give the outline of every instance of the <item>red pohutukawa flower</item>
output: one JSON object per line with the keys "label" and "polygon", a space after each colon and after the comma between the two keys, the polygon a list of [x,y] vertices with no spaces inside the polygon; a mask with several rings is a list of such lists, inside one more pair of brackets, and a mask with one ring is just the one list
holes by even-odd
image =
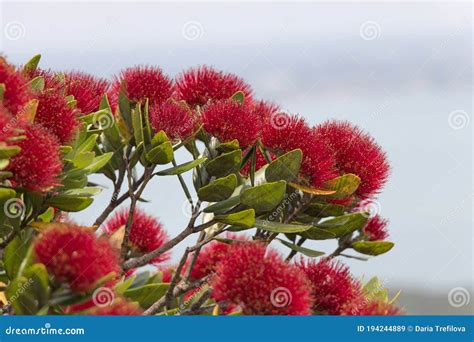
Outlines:
{"label": "red pohutukawa flower", "polygon": [[[161,224],[157,219],[138,209],[135,209],[129,239],[131,245],[141,253],[148,253],[162,246],[168,239],[168,237]],[[124,208],[118,211],[112,218],[105,223],[104,230],[107,234],[111,234],[126,225],[129,214],[129,208]],[[153,259],[151,263],[157,264],[169,259],[169,254],[165,253]]]}
{"label": "red pohutukawa flower", "polygon": [[78,72],[65,73],[65,90],[67,95],[73,95],[77,103],[77,107],[84,115],[98,110],[101,98],[107,91],[109,87],[109,82],[104,79],[95,77],[86,73]]}
{"label": "red pohutukawa flower", "polygon": [[173,89],[173,84],[170,78],[164,74],[160,68],[149,66],[135,66],[137,67],[128,68],[122,71],[112,84],[112,89],[111,93],[114,98],[118,98],[119,91],[123,90],[130,101],[135,102],[142,102],[148,98],[151,104],[159,104],[165,101],[172,95]]}
{"label": "red pohutukawa flower", "polygon": [[384,185],[388,177],[390,168],[387,159],[386,155],[372,137],[354,125],[346,121],[328,121],[315,127],[315,134],[326,141],[329,145],[334,153],[337,167],[341,173],[353,173],[357,175],[361,178],[361,183],[355,194],[362,198],[367,198],[377,194]]}
{"label": "red pohutukawa flower", "polygon": [[324,182],[337,176],[334,165],[334,157],[332,152],[324,141],[316,136],[303,118],[275,111],[268,117],[264,118],[262,133],[262,141],[265,146],[277,154],[282,154],[295,149],[301,149],[303,156],[301,167],[302,174],[307,177],[312,186],[321,186]]}
{"label": "red pohutukawa flower", "polygon": [[310,314],[311,298],[307,282],[303,273],[297,268],[287,263],[274,251],[266,252],[264,244],[254,243],[241,243],[232,245],[217,267],[216,274],[211,281],[211,285],[214,290],[213,295],[217,301],[226,301],[241,306],[244,314],[251,315],[305,315]]}
{"label": "red pohutukawa flower", "polygon": [[25,78],[20,71],[8,63],[4,57],[0,56],[0,84],[3,84],[5,88],[3,95],[3,105],[14,115],[18,114],[25,105],[33,98],[33,94],[28,85],[28,79]]}
{"label": "red pohutukawa flower", "polygon": [[121,298],[119,298],[109,305],[101,307],[94,308],[88,311],[87,314],[90,315],[115,316],[134,316],[141,315],[144,311],[135,303],[129,302]]}
{"label": "red pohutukawa flower", "polygon": [[315,313],[324,313],[332,315],[336,315],[340,314],[346,304],[356,299],[360,294],[360,284],[351,277],[348,267],[338,262],[332,261],[328,259],[320,259],[319,262],[302,260],[296,264],[306,275],[310,283],[314,300],[312,307]]}
{"label": "red pohutukawa flower", "polygon": [[34,191],[41,191],[46,190],[58,184],[58,177],[61,172],[63,165],[60,157],[59,144],[56,138],[52,135],[44,128],[38,125],[34,125],[22,123],[18,126],[26,132],[22,133],[26,138],[14,144],[21,148],[21,152],[11,158],[8,170],[13,173],[11,180],[13,185],[21,187]]}
{"label": "red pohutukawa flower", "polygon": [[378,215],[377,215],[370,218],[369,219],[366,225],[363,229],[363,232],[368,236],[369,240],[374,241],[379,240],[383,240],[387,238],[388,234],[387,230],[388,220],[382,218]]}
{"label": "red pohutukawa flower", "polygon": [[178,98],[187,102],[192,107],[206,105],[210,100],[215,101],[227,99],[240,90],[245,94],[246,101],[251,99],[252,91],[251,87],[241,78],[233,74],[221,72],[207,66],[200,66],[202,67],[192,68],[179,75],[176,80],[176,92]]}
{"label": "red pohutukawa flower", "polygon": [[15,124],[15,122],[8,111],[2,104],[0,101],[0,146],[4,145],[8,145],[8,140],[14,135],[14,131],[13,131]]}
{"label": "red pohutukawa flower", "polygon": [[156,132],[162,130],[172,139],[184,139],[190,136],[196,128],[198,121],[196,115],[189,109],[185,103],[181,103],[170,100],[172,101],[167,101],[162,104],[151,107],[150,112],[150,119],[152,126]]}
{"label": "red pohutukawa flower", "polygon": [[112,248],[106,239],[96,237],[94,233],[89,229],[70,224],[55,223],[38,237],[34,244],[34,251],[38,261],[44,264],[47,268],[49,273],[53,275],[57,280],[68,283],[73,290],[79,292],[84,292],[92,290],[96,285],[97,281],[110,274],[118,275],[120,271],[117,254]]}
{"label": "red pohutukawa flower", "polygon": [[375,300],[371,300],[362,296],[356,300],[352,302],[347,304],[345,308],[341,311],[343,315],[361,316],[370,316],[374,315],[383,316],[399,315],[404,314],[402,310],[392,304],[386,302]]}
{"label": "red pohutukawa flower", "polygon": [[43,92],[37,97],[39,101],[35,118],[35,122],[39,123],[46,128],[57,137],[62,144],[70,142],[74,135],[79,125],[79,122],[77,116],[78,112],[69,105],[65,97],[60,93],[55,90],[51,89]]}
{"label": "red pohutukawa flower", "polygon": [[214,102],[207,106],[202,114],[202,119],[205,130],[212,135],[218,138],[220,142],[226,142],[237,139],[241,147],[245,147],[254,143],[258,136],[260,129],[260,122],[252,104],[247,102],[243,103],[231,100],[222,100],[224,101]]}

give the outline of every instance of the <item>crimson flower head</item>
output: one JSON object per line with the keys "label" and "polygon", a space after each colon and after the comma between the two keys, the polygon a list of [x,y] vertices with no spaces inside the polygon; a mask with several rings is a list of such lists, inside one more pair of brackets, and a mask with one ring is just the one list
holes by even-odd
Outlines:
{"label": "crimson flower head", "polygon": [[242,79],[236,75],[219,71],[207,66],[200,66],[202,67],[192,68],[179,75],[176,80],[176,91],[178,99],[186,101],[192,107],[199,106],[203,106],[210,101],[216,101],[228,99],[237,92],[241,91],[245,94],[246,100],[250,100],[252,93],[251,87]]}
{"label": "crimson flower head", "polygon": [[173,89],[173,84],[171,79],[163,73],[163,72],[159,67],[145,66],[135,66],[137,67],[128,68],[122,71],[112,84],[112,98],[118,98],[119,91],[123,90],[128,99],[133,102],[142,102],[148,98],[151,104],[159,104],[165,101],[172,95]]}
{"label": "crimson flower head", "polygon": [[43,191],[58,184],[58,177],[62,170],[63,165],[60,156],[59,144],[56,138],[40,125],[34,125],[25,123],[21,123],[19,127],[25,131],[23,134],[26,138],[14,144],[21,148],[21,151],[10,159],[10,163],[7,170],[13,173],[11,180],[13,185],[35,191]]}
{"label": "crimson flower head", "polygon": [[7,109],[0,103],[0,146],[4,145],[8,145],[8,141],[14,134],[13,130],[15,122],[14,123],[13,119]]}
{"label": "crimson flower head", "polygon": [[226,142],[237,139],[241,147],[246,147],[254,143],[258,137],[260,129],[260,122],[252,104],[247,102],[243,103],[231,100],[222,100],[224,101],[215,102],[208,105],[202,114],[202,120],[205,130],[212,135],[219,139],[220,142]]}
{"label": "crimson flower head", "polygon": [[387,230],[388,220],[382,218],[378,215],[377,215],[370,218],[369,219],[366,225],[363,229],[363,232],[368,236],[369,240],[374,241],[379,240],[383,240],[387,238],[388,234]]}
{"label": "crimson flower head", "polygon": [[14,66],[9,64],[4,57],[0,56],[0,84],[3,84],[5,88],[3,95],[3,105],[14,115],[18,114],[21,110],[34,96],[28,85],[29,80],[22,75],[21,71],[17,70]]}
{"label": "crimson flower head", "polygon": [[152,106],[150,110],[150,119],[152,126],[156,132],[163,130],[171,140],[179,139],[183,140],[191,135],[197,127],[198,121],[196,115],[188,108],[186,104],[172,101],[167,101],[160,105]]}
{"label": "crimson flower head", "polygon": [[371,136],[352,124],[346,121],[328,121],[315,127],[315,134],[326,141],[334,153],[338,170],[342,173],[351,173],[355,174],[361,178],[361,184],[355,193],[361,198],[367,198],[377,194],[384,185],[388,177],[390,168],[386,155]]}
{"label": "crimson flower head", "polygon": [[[150,252],[162,246],[168,239],[168,237],[161,224],[157,219],[138,209],[135,209],[129,239],[130,244],[142,254]],[[114,216],[105,223],[103,231],[109,235],[126,225],[129,214],[129,208],[123,208],[117,212]],[[169,259],[169,254],[165,253],[152,260],[152,264],[157,264]]]}
{"label": "crimson flower head", "polygon": [[88,74],[80,72],[70,72],[65,74],[65,79],[66,95],[73,95],[77,103],[77,107],[84,115],[98,110],[101,99],[105,93],[107,93],[109,87],[109,83],[106,79],[97,78]]}
{"label": "crimson flower head", "polygon": [[211,281],[211,286],[214,290],[213,297],[218,301],[225,301],[240,306],[246,315],[305,315],[310,314],[311,298],[307,282],[303,273],[297,268],[287,263],[273,250],[266,253],[265,246],[259,243],[237,243],[232,246],[217,266],[216,275]]}
{"label": "crimson flower head", "polygon": [[360,291],[360,284],[353,279],[349,271],[348,267],[338,262],[323,258],[316,262],[311,260],[306,262],[302,259],[297,265],[306,275],[311,285],[314,301],[312,307],[314,312],[319,313],[326,313],[332,315],[336,315],[340,314],[346,304],[358,298]]}
{"label": "crimson flower head", "polygon": [[59,141],[63,144],[70,142],[79,126],[79,122],[77,116],[78,113],[75,109],[68,105],[66,98],[59,92],[54,89],[50,89],[42,92],[38,97],[39,101],[35,118],[35,122],[39,123],[46,128],[57,137]]}
{"label": "crimson flower head", "polygon": [[118,257],[106,239],[96,237],[94,233],[89,229],[72,224],[54,223],[38,237],[34,244],[34,251],[38,261],[44,264],[47,268],[49,273],[53,275],[57,280],[68,283],[73,290],[77,292],[86,292],[92,290],[95,286],[97,281],[106,276],[112,273],[116,275],[120,274],[120,268],[118,262]]}
{"label": "crimson flower head", "polygon": [[281,112],[273,111],[270,116],[264,118],[262,133],[262,143],[276,154],[280,155],[295,149],[301,149],[303,156],[301,167],[301,172],[309,181],[313,186],[321,186],[324,182],[337,176],[334,166],[334,157],[332,152],[324,141],[316,136],[303,118],[293,115],[289,115]]}
{"label": "crimson flower head", "polygon": [[117,298],[109,305],[94,308],[88,311],[86,315],[109,316],[137,316],[143,314],[143,310],[135,303],[129,302],[122,298]]}

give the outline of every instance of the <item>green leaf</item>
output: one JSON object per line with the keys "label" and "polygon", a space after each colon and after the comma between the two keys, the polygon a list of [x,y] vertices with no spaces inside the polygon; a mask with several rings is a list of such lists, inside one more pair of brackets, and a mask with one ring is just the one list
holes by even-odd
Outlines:
{"label": "green leaf", "polygon": [[388,289],[386,289],[383,285],[383,284],[377,277],[373,277],[362,287],[362,291],[366,298],[372,301],[373,300],[379,300],[384,302],[388,302]]}
{"label": "green leaf", "polygon": [[7,288],[5,292],[9,302],[10,302],[14,311],[16,315],[34,315],[37,311],[37,303],[35,298],[31,292],[27,290],[31,286],[30,281],[28,278],[21,276],[12,281]]}
{"label": "green leaf", "polygon": [[302,159],[302,152],[300,149],[296,149],[285,154],[276,159],[269,164],[265,171],[265,177],[268,182],[272,182],[280,180],[291,181],[297,178],[299,173]]}
{"label": "green leaf", "polygon": [[132,301],[138,302],[140,306],[144,309],[148,308],[166,294],[170,284],[168,283],[155,283],[153,284],[148,284],[140,287],[132,288],[127,289],[123,294],[124,296]]}
{"label": "green leaf", "polygon": [[0,83],[0,101],[3,101],[4,97],[4,95],[6,88],[4,83]]}
{"label": "green leaf", "polygon": [[130,101],[129,100],[122,90],[119,93],[119,109],[121,117],[123,118],[128,127],[132,127],[132,118]]}
{"label": "green leaf", "polygon": [[292,187],[305,193],[306,193],[317,196],[329,196],[335,193],[335,191],[333,190],[320,189],[309,187],[295,183],[291,182],[287,183]]}
{"label": "green leaf", "polygon": [[335,216],[339,216],[344,214],[344,206],[340,205],[324,203],[312,203],[307,206],[307,207],[303,212],[311,216],[316,217],[324,218],[325,217]]}
{"label": "green leaf", "polygon": [[213,202],[217,202],[222,201],[227,199],[231,196],[237,185],[237,178],[235,174],[231,174],[226,177],[216,179],[207,185],[203,187],[198,190],[198,196],[202,201]]}
{"label": "green leaf", "polygon": [[38,217],[42,222],[46,223],[50,223],[54,218],[54,208],[50,207],[40,215]]}
{"label": "green leaf", "polygon": [[313,226],[311,229],[301,233],[301,236],[307,239],[312,240],[323,240],[332,239],[336,238],[336,234],[333,233],[325,229],[323,229],[317,228]]}
{"label": "green leaf", "polygon": [[222,201],[218,202],[207,207],[203,210],[203,212],[208,213],[216,213],[223,212],[230,209],[234,207],[240,203],[240,196],[234,196]]}
{"label": "green leaf", "polygon": [[82,152],[78,154],[77,154],[72,161],[75,167],[80,168],[85,168],[90,165],[93,161],[95,156],[95,152]]}
{"label": "green leaf", "polygon": [[0,159],[7,159],[15,155],[21,151],[21,148],[17,146],[0,146]]}
{"label": "green leaf", "polygon": [[359,241],[352,243],[352,248],[358,252],[363,254],[375,256],[386,253],[387,252],[393,248],[394,244],[393,242],[385,241]]}
{"label": "green leaf", "polygon": [[267,220],[255,219],[254,225],[255,227],[263,230],[272,232],[277,233],[300,233],[308,230],[312,228],[312,225],[293,224],[276,222]]}
{"label": "green leaf", "polygon": [[238,91],[231,96],[231,100],[238,102],[241,104],[243,104],[245,100],[245,95],[242,91]]}
{"label": "green leaf", "polygon": [[83,210],[89,206],[93,202],[93,198],[89,197],[80,197],[64,195],[60,195],[52,198],[48,201],[48,205],[52,206],[58,209],[68,212],[77,212]]}
{"label": "green leaf", "polygon": [[23,66],[22,72],[25,74],[28,74],[35,71],[37,68],[41,58],[41,56],[42,55],[38,54],[34,56]]}
{"label": "green leaf", "polygon": [[249,209],[240,212],[228,214],[218,215],[214,215],[214,220],[218,222],[230,225],[234,225],[249,228],[253,227],[255,219],[255,212],[253,209]]}
{"label": "green leaf", "polygon": [[241,203],[247,206],[255,209],[258,213],[271,211],[273,209],[282,201],[285,195],[286,191],[286,181],[279,181],[277,182],[267,183],[244,190],[241,194],[240,199]]}
{"label": "green leaf", "polygon": [[95,187],[87,187],[85,188],[77,189],[73,189],[65,191],[62,195],[69,196],[86,197],[90,197],[95,195],[101,192],[102,190],[101,188]]}
{"label": "green leaf", "polygon": [[366,224],[369,216],[365,213],[352,213],[327,220],[321,223],[316,225],[316,227],[324,229],[336,235],[336,237],[340,237],[351,233],[355,231],[363,228]]}
{"label": "green leaf", "polygon": [[209,175],[217,177],[223,177],[231,173],[239,171],[242,157],[242,152],[240,149],[231,152],[225,153],[213,159],[206,163],[205,167]]}
{"label": "green leaf", "polygon": [[34,295],[37,303],[37,308],[38,310],[42,307],[48,303],[49,298],[50,294],[48,273],[44,264],[36,263],[26,268],[24,273],[24,277],[28,279],[31,287],[26,290]]}
{"label": "green leaf", "polygon": [[9,199],[14,197],[16,196],[16,192],[12,189],[6,188],[0,188],[0,203],[2,203]]}
{"label": "green leaf", "polygon": [[18,236],[13,239],[7,246],[4,251],[3,259],[5,271],[10,279],[14,279],[18,274],[22,266],[23,262],[27,263],[27,256],[29,252],[31,242],[31,238],[30,234],[25,236]]}
{"label": "green leaf", "polygon": [[217,151],[221,153],[231,152],[240,148],[239,143],[240,142],[236,139],[233,140],[228,142],[227,142],[219,144],[216,148]]}
{"label": "green leaf", "polygon": [[44,78],[41,76],[36,76],[38,77],[33,78],[28,84],[30,88],[34,91],[39,92],[43,91],[45,84]]}
{"label": "green leaf", "polygon": [[76,155],[81,153],[84,152],[88,152],[92,151],[96,144],[97,138],[98,138],[98,134],[92,134],[82,143],[79,145],[75,152]]}
{"label": "green leaf", "polygon": [[155,134],[151,141],[151,145],[154,147],[155,147],[169,141],[169,140],[166,134],[163,130],[162,130]]}
{"label": "green leaf", "polygon": [[137,105],[135,110],[132,114],[132,124],[135,141],[135,145],[137,145],[144,141],[143,119],[142,116],[141,109],[140,105]]}
{"label": "green leaf", "polygon": [[113,156],[113,152],[108,152],[94,158],[93,162],[88,166],[84,169],[89,173],[95,173],[97,172],[105,166],[112,157]]}
{"label": "green leaf", "polygon": [[282,243],[282,244],[297,252],[299,252],[309,257],[317,257],[321,256],[325,254],[324,252],[317,251],[297,245],[287,241],[277,238],[275,239],[279,241]]}
{"label": "green leaf", "polygon": [[330,197],[338,199],[342,199],[346,198],[350,196],[356,191],[360,184],[361,180],[357,175],[351,174],[345,174],[326,182],[325,186],[332,190],[337,191]]}
{"label": "green leaf", "polygon": [[165,142],[155,147],[150,151],[146,154],[146,157],[149,162],[153,164],[166,164],[172,161],[174,157],[173,154],[173,148],[172,144],[168,141]]}
{"label": "green leaf", "polygon": [[194,160],[177,166],[157,172],[156,174],[160,176],[176,175],[181,174],[190,170],[194,168],[204,162],[207,158],[201,158]]}

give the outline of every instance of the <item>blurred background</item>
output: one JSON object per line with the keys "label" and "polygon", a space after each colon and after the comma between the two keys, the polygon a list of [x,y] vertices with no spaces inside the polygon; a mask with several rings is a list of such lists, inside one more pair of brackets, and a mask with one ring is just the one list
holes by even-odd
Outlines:
{"label": "blurred background", "polygon": [[[393,168],[391,178],[376,203],[381,215],[390,219],[390,240],[396,243],[393,251],[365,262],[345,258],[354,274],[365,279],[377,274],[394,293],[402,289],[399,304],[411,314],[472,314],[473,257],[472,114],[472,26],[473,20],[472,3],[425,2],[421,3],[391,2],[236,2],[232,3],[176,2],[143,2],[121,1],[89,2],[1,1],[1,51],[12,62],[21,64],[37,53],[42,53],[41,68],[75,69],[110,78],[124,67],[140,64],[160,65],[171,77],[191,66],[206,64],[241,75],[252,85],[258,97],[274,101],[290,112],[302,114],[312,125],[330,118],[350,120],[370,132],[387,152]],[[187,223],[185,198],[176,178],[159,178],[152,182],[144,197],[152,202],[141,206],[159,218],[172,237]],[[106,189],[90,208],[74,217],[81,223],[90,225],[106,205],[111,195],[111,189]],[[317,243],[317,249],[331,252],[336,247],[331,243]],[[180,245],[173,255],[177,260],[192,237]],[[96,181],[109,185],[99,176]],[[183,163],[188,156],[179,155]]]}

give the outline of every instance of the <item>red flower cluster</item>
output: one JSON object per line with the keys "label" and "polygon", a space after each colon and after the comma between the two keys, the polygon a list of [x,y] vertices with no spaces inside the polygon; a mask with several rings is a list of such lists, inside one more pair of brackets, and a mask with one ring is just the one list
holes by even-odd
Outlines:
{"label": "red flower cluster", "polygon": [[197,128],[198,120],[197,116],[188,107],[185,103],[177,102],[173,100],[169,100],[160,105],[153,106],[150,110],[150,120],[153,128],[156,132],[163,130],[170,139],[185,139],[194,133],[195,129]]}
{"label": "red flower cluster", "polygon": [[227,254],[219,263],[216,270],[216,276],[212,279],[211,284],[214,290],[213,296],[219,301],[226,301],[241,306],[244,314],[251,315],[273,315],[277,314],[290,315],[305,315],[310,314],[311,295],[304,274],[297,268],[284,262],[280,256],[274,251],[266,252],[264,245],[257,243],[241,243],[232,245]]}
{"label": "red flower cluster", "polygon": [[87,312],[88,315],[117,316],[135,316],[142,315],[143,311],[137,304],[129,302],[121,298],[119,298],[109,305],[102,307],[93,308]]}
{"label": "red flower cluster", "polygon": [[7,109],[0,103],[0,146],[4,145],[8,145],[8,141],[14,134],[13,130],[14,126],[14,122],[13,119]]}
{"label": "red flower cluster", "polygon": [[65,74],[65,84],[66,88],[65,91],[67,95],[73,95],[77,103],[77,107],[84,115],[98,110],[101,98],[107,93],[109,87],[109,83],[106,79],[97,78],[88,74],[80,72],[70,72]]}
{"label": "red flower cluster", "polygon": [[92,290],[96,286],[96,282],[105,276],[111,274],[119,275],[120,269],[118,262],[118,257],[107,241],[102,238],[97,238],[91,230],[70,224],[53,223],[50,228],[43,232],[37,239],[34,245],[34,252],[39,262],[44,263],[50,273],[58,280],[68,283],[73,290],[79,292],[86,292]]}
{"label": "red flower cluster", "polygon": [[11,180],[14,186],[24,187],[29,190],[36,191],[43,191],[58,184],[58,177],[62,170],[63,165],[60,158],[59,145],[55,137],[49,134],[49,132],[41,126],[24,123],[20,123],[18,127],[24,130],[23,134],[26,138],[14,144],[21,148],[21,152],[10,159],[8,170],[14,174]]}
{"label": "red flower cluster", "polygon": [[324,141],[314,134],[304,119],[297,116],[292,116],[282,113],[274,112],[270,116],[265,118],[262,131],[262,143],[277,154],[285,153],[295,149],[301,149],[303,154],[303,159],[301,169],[303,175],[307,177],[313,186],[320,186],[326,181],[337,176],[335,171],[333,154]]}
{"label": "red flower cluster", "polygon": [[225,73],[206,66],[196,68],[192,68],[182,73],[176,80],[176,91],[178,99],[186,101],[192,107],[205,105],[210,101],[215,101],[228,99],[237,92],[242,91],[245,95],[247,101],[252,97],[252,88],[239,77],[229,73]]}
{"label": "red flower cluster", "polygon": [[363,131],[359,128],[346,121],[329,121],[315,127],[315,132],[317,136],[325,140],[333,151],[336,161],[336,166],[341,173],[353,173],[357,175],[361,178],[361,183],[355,194],[362,198],[367,198],[377,194],[386,182],[390,168],[385,154],[371,136]]}
{"label": "red flower cluster", "polygon": [[0,56],[0,84],[3,84],[5,88],[3,95],[3,105],[14,115],[18,114],[21,110],[33,97],[33,93],[29,89],[28,84],[28,80],[23,76],[21,72],[7,62],[4,57]]}
{"label": "red flower cluster", "polygon": [[306,275],[309,280],[312,291],[312,295],[314,299],[312,307],[314,312],[319,313],[326,313],[332,315],[336,315],[341,314],[346,304],[360,297],[360,284],[352,278],[348,268],[342,264],[328,259],[321,259],[317,262],[311,261],[305,263],[302,259],[297,265]]}
{"label": "red flower cluster", "polygon": [[123,70],[113,83],[111,91],[111,98],[116,100],[121,90],[123,90],[128,99],[133,102],[141,102],[148,98],[151,104],[160,104],[169,98],[173,92],[173,81],[164,74],[160,68],[148,66],[138,66]]}
{"label": "red flower cluster", "polygon": [[[138,209],[135,209],[133,217],[133,221],[130,233],[129,242],[141,253],[148,253],[162,246],[168,239],[167,235],[159,221],[155,218]],[[124,208],[116,213],[113,217],[104,224],[104,232],[110,235],[117,230],[126,225],[129,214],[129,208]],[[152,260],[152,264],[157,264],[169,259],[169,254],[165,253]]]}
{"label": "red flower cluster", "polygon": [[39,102],[36,113],[35,121],[47,129],[58,138],[61,143],[65,144],[71,141],[79,125],[79,122],[77,118],[77,111],[69,105],[65,97],[55,89],[50,89],[42,92],[38,97]]}
{"label": "red flower cluster", "polygon": [[382,218],[378,215],[375,216],[370,218],[367,223],[365,227],[363,228],[363,232],[368,236],[369,240],[373,241],[386,239],[388,237],[388,233],[386,228],[388,224],[388,220]]}
{"label": "red flower cluster", "polygon": [[206,107],[202,115],[202,119],[205,130],[212,135],[218,138],[220,142],[226,142],[237,139],[241,147],[245,147],[254,143],[258,137],[260,130],[260,122],[259,117],[252,104],[247,102],[242,103],[231,100],[225,100],[212,103]]}

